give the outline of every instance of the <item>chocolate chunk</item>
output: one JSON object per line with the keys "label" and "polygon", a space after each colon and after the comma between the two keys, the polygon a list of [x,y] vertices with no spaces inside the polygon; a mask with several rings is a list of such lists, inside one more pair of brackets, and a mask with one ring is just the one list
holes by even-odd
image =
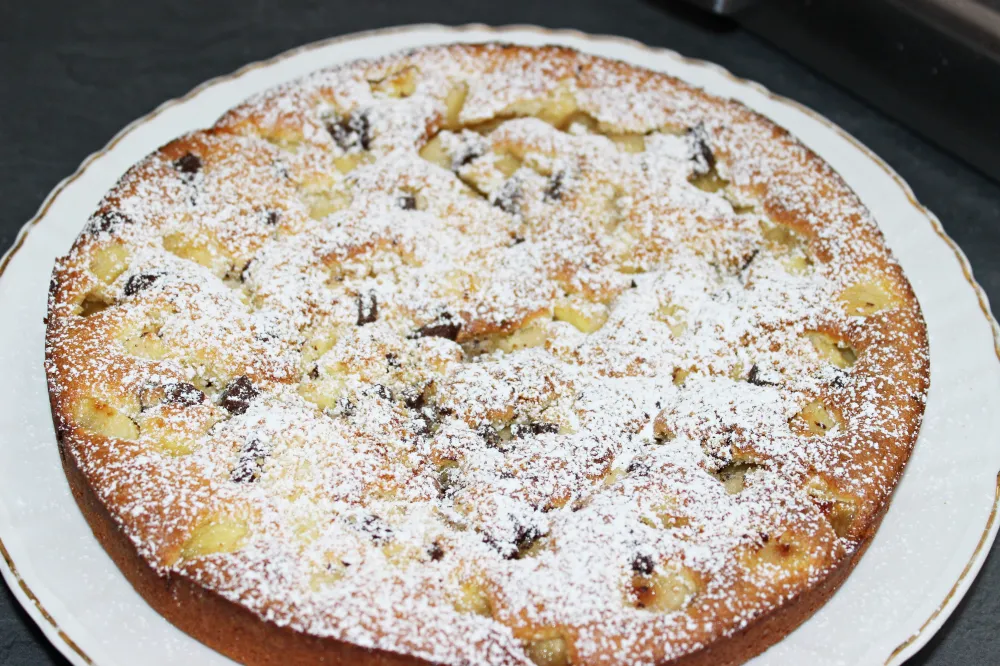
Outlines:
{"label": "chocolate chunk", "polygon": [[364,517],[358,525],[359,529],[370,537],[375,544],[382,544],[390,541],[393,537],[393,530],[378,516],[369,514]]}
{"label": "chocolate chunk", "polygon": [[627,473],[639,476],[646,476],[649,474],[650,468],[649,464],[645,462],[633,460],[627,467]]}
{"label": "chocolate chunk", "polygon": [[367,111],[362,111],[340,119],[336,121],[330,121],[326,123],[326,129],[340,148],[346,151],[359,147],[363,150],[369,150],[371,141],[371,126]]}
{"label": "chocolate chunk", "polygon": [[716,163],[715,157],[709,145],[709,139],[708,132],[703,123],[699,124],[689,129],[687,133],[687,137],[691,150],[694,159],[697,164],[699,173],[706,173],[714,170]]}
{"label": "chocolate chunk", "polygon": [[476,433],[483,438],[488,446],[495,448],[501,448],[502,441],[498,431],[495,427],[489,424],[482,424],[477,428]]}
{"label": "chocolate chunk", "polygon": [[439,337],[454,341],[456,340],[461,329],[462,322],[454,320],[450,313],[444,313],[435,321],[427,324],[419,328],[416,333],[416,337]]}
{"label": "chocolate chunk", "polygon": [[338,146],[342,149],[346,151],[355,144],[349,125],[347,117],[337,120],[333,120],[325,122],[325,128]]}
{"label": "chocolate chunk", "polygon": [[510,246],[511,247],[518,245],[525,242],[526,238],[519,236],[514,236],[512,242]]}
{"label": "chocolate chunk", "polygon": [[401,396],[405,405],[412,409],[421,409],[424,405],[424,398],[422,390],[415,387],[407,387],[401,391]]}
{"label": "chocolate chunk", "polygon": [[158,273],[141,273],[133,275],[129,278],[124,287],[124,296],[131,296],[147,288],[157,281],[163,275]]}
{"label": "chocolate chunk", "polygon": [[397,203],[401,209],[406,210],[416,210],[416,200],[414,195],[410,193],[406,193],[397,199]]}
{"label": "chocolate chunk", "polygon": [[647,576],[652,574],[655,569],[655,564],[652,558],[647,555],[641,554],[635,556],[631,563],[632,570],[637,574]]}
{"label": "chocolate chunk", "polygon": [[173,164],[176,169],[186,176],[190,177],[199,172],[202,167],[202,161],[200,157],[190,152],[176,160]]}
{"label": "chocolate chunk", "polygon": [[747,377],[747,381],[752,384],[759,386],[773,386],[778,385],[774,382],[766,381],[760,377],[758,366],[755,363],[751,368]]}
{"label": "chocolate chunk", "polygon": [[423,412],[420,412],[413,417],[413,429],[416,434],[421,436],[430,434],[432,432],[434,423],[430,416]]}
{"label": "chocolate chunk", "polygon": [[494,197],[491,203],[502,210],[512,215],[520,215],[520,202],[522,195],[521,183],[515,178],[509,178],[501,187],[499,191]]}
{"label": "chocolate chunk", "polygon": [[239,276],[239,280],[241,283],[245,283],[249,275],[249,271],[255,260],[254,258],[251,258],[244,266],[241,270]]}
{"label": "chocolate chunk", "polygon": [[358,294],[357,299],[357,308],[358,312],[357,325],[362,326],[376,321],[378,314],[378,306],[377,297],[374,292],[369,292],[365,294]]}
{"label": "chocolate chunk", "polygon": [[269,226],[275,226],[279,223],[280,219],[280,212],[271,210],[273,211],[267,211],[264,214],[264,223]]}
{"label": "chocolate chunk", "polygon": [[251,437],[244,446],[242,450],[242,454],[251,457],[259,459],[266,457],[270,451],[270,447],[265,445],[258,437]]}
{"label": "chocolate chunk", "polygon": [[757,256],[759,253],[759,249],[754,249],[747,257],[744,261],[742,265],[739,269],[741,273],[747,269]]}
{"label": "chocolate chunk", "polygon": [[502,555],[507,559],[513,559],[513,554],[509,545],[506,545],[499,541],[489,534],[483,534],[482,537],[484,542]]}
{"label": "chocolate chunk", "polygon": [[103,232],[111,233],[121,226],[134,224],[134,221],[128,216],[118,211],[112,210],[99,213],[90,219],[87,226],[87,232],[91,235],[96,235]]}
{"label": "chocolate chunk", "polygon": [[374,384],[370,390],[370,394],[387,401],[391,401],[394,399],[393,392],[387,387],[381,384]]}
{"label": "chocolate chunk", "polygon": [[484,535],[484,541],[490,546],[499,552],[504,559],[511,560],[521,559],[536,542],[545,535],[535,524],[525,524],[515,519],[515,529],[512,542],[498,539],[490,535]]}
{"label": "chocolate chunk", "polygon": [[251,401],[259,395],[259,391],[255,388],[250,379],[244,375],[231,382],[222,393],[219,404],[231,414],[238,415],[245,413],[247,410]]}
{"label": "chocolate chunk", "polygon": [[254,482],[258,479],[259,474],[254,465],[245,463],[242,458],[231,471],[230,480],[236,483],[250,483]]}
{"label": "chocolate chunk", "polygon": [[638,287],[636,280],[632,279],[630,282],[630,288],[634,289]]}
{"label": "chocolate chunk", "polygon": [[518,525],[515,535],[515,541],[516,551],[507,559],[518,559],[540,539],[544,535],[536,525]]}
{"label": "chocolate chunk", "polygon": [[320,371],[318,365],[314,364],[309,373],[309,378],[313,380],[318,380],[320,377]]}
{"label": "chocolate chunk", "polygon": [[356,406],[351,400],[345,397],[342,397],[337,400],[337,407],[340,413],[345,416],[348,417],[352,416],[355,412]]}
{"label": "chocolate chunk", "polygon": [[475,141],[476,142],[469,141],[460,146],[453,155],[453,168],[457,169],[470,163],[477,158],[485,154],[486,150],[485,142]]}
{"label": "chocolate chunk", "polygon": [[543,199],[550,202],[561,200],[565,187],[566,171],[560,171],[553,174],[543,195]]}
{"label": "chocolate chunk", "polygon": [[352,117],[352,126],[355,130],[358,136],[359,141],[363,150],[369,150],[372,138],[371,133],[371,126],[368,114],[367,112],[363,112]]}
{"label": "chocolate chunk", "polygon": [[270,447],[266,445],[257,437],[252,437],[246,441],[241,450],[238,462],[231,472],[230,479],[237,483],[251,483],[257,481],[260,477],[265,459],[270,454]]}
{"label": "chocolate chunk", "polygon": [[202,403],[207,400],[207,396],[200,390],[192,384],[184,382],[175,383],[164,385],[163,390],[163,403],[176,404],[186,406],[194,406]]}
{"label": "chocolate chunk", "polygon": [[835,375],[831,382],[831,385],[836,388],[842,388],[846,386],[847,380],[847,373],[843,370],[838,368],[834,368],[835,372]]}
{"label": "chocolate chunk", "polygon": [[559,430],[559,425],[554,423],[533,423],[529,424],[515,424],[511,426],[511,433],[516,438],[522,438],[527,436],[545,434],[556,434]]}
{"label": "chocolate chunk", "polygon": [[398,357],[395,353],[390,352],[385,354],[385,358],[388,366],[391,368],[398,368],[402,365]]}
{"label": "chocolate chunk", "polygon": [[242,273],[245,268],[245,263],[242,267],[234,263],[230,263],[222,278],[227,283],[237,278],[242,283],[244,280]]}
{"label": "chocolate chunk", "polygon": [[188,407],[200,404],[207,400],[207,396],[200,390],[192,384],[184,382],[173,382],[165,384],[148,386],[140,392],[140,409],[144,411],[162,404],[170,404]]}
{"label": "chocolate chunk", "polygon": [[439,561],[443,558],[445,553],[443,548],[438,541],[434,541],[427,549],[427,554],[429,558],[433,561]]}

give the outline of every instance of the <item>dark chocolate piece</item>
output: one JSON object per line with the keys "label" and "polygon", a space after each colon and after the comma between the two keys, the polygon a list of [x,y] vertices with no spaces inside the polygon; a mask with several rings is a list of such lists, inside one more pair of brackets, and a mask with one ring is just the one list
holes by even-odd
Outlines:
{"label": "dark chocolate piece", "polygon": [[246,412],[251,401],[259,395],[259,391],[254,387],[250,379],[244,375],[231,382],[222,393],[219,405],[235,416]]}
{"label": "dark chocolate piece", "polygon": [[124,296],[131,296],[147,288],[157,281],[163,275],[158,273],[140,273],[134,275],[129,278],[124,287]]}
{"label": "dark chocolate piece", "polygon": [[190,152],[176,160],[173,164],[176,169],[187,177],[192,177],[200,171],[202,167],[202,161],[200,157]]}

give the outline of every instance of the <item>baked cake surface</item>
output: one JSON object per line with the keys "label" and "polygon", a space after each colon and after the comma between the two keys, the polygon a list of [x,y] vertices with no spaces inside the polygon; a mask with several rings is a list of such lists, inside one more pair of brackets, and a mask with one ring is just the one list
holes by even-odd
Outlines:
{"label": "baked cake surface", "polygon": [[46,371],[63,461],[74,493],[99,539],[143,596],[171,621],[208,644],[245,663],[725,664],[741,662],[774,643],[816,609],[846,576],[877,527],[918,433],[929,377],[926,332],[917,302],[869,213],[837,174],[785,131],[736,102],[716,98],[665,75],[556,47],[534,48],[489,44],[435,47],[321,71],[234,107],[213,128],[178,138],[133,167],[107,195],[53,275],[48,317]]}

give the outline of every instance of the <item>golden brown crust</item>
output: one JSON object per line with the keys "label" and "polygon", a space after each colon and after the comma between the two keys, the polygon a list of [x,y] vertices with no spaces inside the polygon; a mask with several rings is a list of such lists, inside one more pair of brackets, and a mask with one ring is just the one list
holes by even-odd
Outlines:
{"label": "golden brown crust", "polygon": [[[718,100],[673,78],[563,49],[485,45],[433,48],[324,72],[234,108],[211,129],[175,140],[127,172],[54,273],[47,326],[47,373],[63,461],[75,497],[103,546],[149,604],[190,635],[243,663],[586,663],[737,664],[761,652],[814,613],[848,575],[877,529],[918,433],[929,376],[926,331],[913,291],[865,208],[837,174],[787,132],[736,102]],[[362,567],[367,576],[386,574],[384,598],[336,594]],[[547,581],[584,586],[569,596]]]}
{"label": "golden brown crust", "polygon": [[[359,648],[343,641],[321,639],[262,621],[257,616],[182,576],[168,577],[159,574],[141,557],[93,492],[73,458],[60,447],[61,458],[74,497],[99,542],[136,590],[159,614],[186,633],[237,662],[251,666],[312,666],[316,664],[348,664],[359,666],[419,665],[429,663],[414,657]],[[743,663],[778,642],[811,616],[832,596],[854,568],[871,542],[867,538],[852,556],[844,559],[821,583],[734,634],[669,663],[673,666],[726,666]]]}
{"label": "golden brown crust", "polygon": [[161,575],[139,556],[134,546],[94,493],[72,455],[60,446],[60,457],[74,498],[100,544],[139,594],[164,618],[199,641],[240,663],[255,666],[302,666],[318,664],[346,664],[364,666],[414,666],[429,663],[409,656],[361,648],[346,642],[318,638],[264,621],[243,607],[225,599],[181,574]]}

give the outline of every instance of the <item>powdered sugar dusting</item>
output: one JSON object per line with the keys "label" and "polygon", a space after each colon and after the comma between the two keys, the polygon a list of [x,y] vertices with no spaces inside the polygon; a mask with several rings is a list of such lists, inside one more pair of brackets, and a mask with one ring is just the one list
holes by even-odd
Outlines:
{"label": "powdered sugar dusting", "polygon": [[834,172],[762,117],[660,75],[565,50],[489,46],[434,48],[323,71],[269,92],[228,113],[215,128],[177,140],[132,169],[110,194],[56,272],[50,308],[47,370],[65,444],[137,548],[159,571],[187,575],[272,622],[312,634],[451,664],[663,663],[727,636],[830,575],[869,536],[917,436],[927,381],[926,339],[919,309],[869,214]]}

